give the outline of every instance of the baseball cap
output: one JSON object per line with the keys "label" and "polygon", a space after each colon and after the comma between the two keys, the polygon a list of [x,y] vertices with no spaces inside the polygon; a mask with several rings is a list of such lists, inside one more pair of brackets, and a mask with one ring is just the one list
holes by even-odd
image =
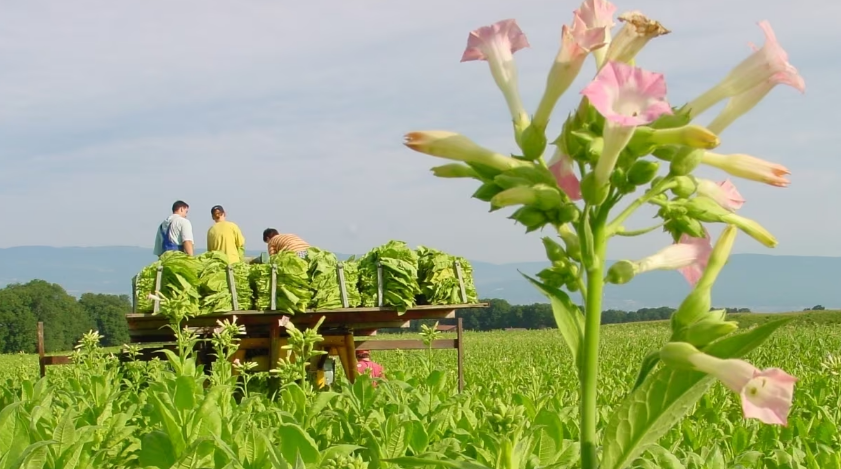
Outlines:
{"label": "baseball cap", "polygon": [[225,212],[222,206],[220,205],[214,205],[211,209],[211,214],[213,214],[217,211],[219,211],[223,213]]}

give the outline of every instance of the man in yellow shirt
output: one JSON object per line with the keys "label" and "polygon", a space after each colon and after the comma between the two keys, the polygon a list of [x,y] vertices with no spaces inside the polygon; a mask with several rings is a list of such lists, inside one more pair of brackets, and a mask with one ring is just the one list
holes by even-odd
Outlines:
{"label": "man in yellow shirt", "polygon": [[215,224],[208,230],[207,237],[207,247],[208,251],[217,251],[222,252],[228,257],[229,263],[233,264],[241,261],[244,257],[244,252],[245,240],[239,227],[234,223],[226,220],[226,214],[222,206],[217,205],[211,208],[211,214]]}

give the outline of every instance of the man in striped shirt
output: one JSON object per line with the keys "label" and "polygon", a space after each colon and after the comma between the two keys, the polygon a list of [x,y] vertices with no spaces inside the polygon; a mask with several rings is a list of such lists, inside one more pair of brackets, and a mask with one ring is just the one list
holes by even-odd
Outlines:
{"label": "man in striped shirt", "polygon": [[311,246],[299,237],[293,234],[281,234],[275,229],[269,228],[263,231],[263,240],[268,244],[268,253],[270,256],[285,250],[295,252],[300,258],[306,258],[307,249]]}

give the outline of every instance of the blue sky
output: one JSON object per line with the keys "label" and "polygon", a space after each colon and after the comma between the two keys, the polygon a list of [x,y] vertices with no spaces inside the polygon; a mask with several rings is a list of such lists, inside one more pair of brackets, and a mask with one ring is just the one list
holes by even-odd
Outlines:
{"label": "blue sky", "polygon": [[[0,247],[27,245],[81,246],[132,245],[151,247],[156,228],[176,198],[188,201],[199,246],[210,223],[209,207],[220,203],[243,229],[250,249],[263,249],[260,232],[269,226],[301,235],[312,244],[338,252],[359,253],[393,238],[433,246],[478,260],[501,262],[537,260],[543,257],[538,235],[527,236],[502,213],[487,214],[487,205],[469,198],[475,182],[435,179],[428,170],[443,161],[404,149],[401,136],[409,130],[454,130],[503,153],[514,151],[506,105],[483,62],[459,63],[469,31],[505,18],[516,18],[532,46],[517,53],[521,95],[532,113],[540,97],[548,68],[558,48],[561,25],[570,20],[578,1],[501,0],[316,2],[242,1],[238,2],[73,0],[6,2],[0,22],[0,217]],[[841,3],[828,1],[616,1],[619,12],[636,9],[662,22],[672,33],[651,42],[638,58],[638,65],[665,74],[671,103],[678,106],[703,92],[750,52],[747,42],[764,42],[757,20],[767,19],[807,83],[806,95],[780,85],[754,111],[723,132],[720,153],[746,153],[784,164],[794,173],[786,190],[735,180],[747,203],[739,213],[762,222],[781,242],[771,251],[744,236],[737,240],[736,252],[841,256],[841,220],[837,210],[841,196],[838,122],[841,32],[837,27]],[[610,257],[643,257],[669,241],[659,233],[641,238],[616,240]],[[589,59],[580,77],[559,104],[550,131],[554,134],[594,71]],[[633,218],[629,226],[644,227],[650,211]],[[724,174],[707,168],[700,175],[721,180]],[[699,118],[703,125],[715,115],[715,109]]]}

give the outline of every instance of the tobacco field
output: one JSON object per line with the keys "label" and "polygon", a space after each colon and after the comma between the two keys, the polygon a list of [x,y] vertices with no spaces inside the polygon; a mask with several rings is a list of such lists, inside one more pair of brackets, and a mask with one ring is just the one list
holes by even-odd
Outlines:
{"label": "tobacco field", "polygon": [[[456,354],[454,350],[372,352],[373,359],[385,366],[387,379],[376,384],[364,376],[350,386],[337,371],[337,382],[328,390],[313,390],[307,381],[294,382],[304,374],[293,362],[280,367],[285,383],[273,398],[268,397],[271,387],[266,375],[239,368],[241,377],[231,376],[231,367],[220,367],[205,375],[185,353],[171,355],[169,361],[118,363],[111,355],[126,351],[98,348],[95,335],[88,335],[77,348],[77,365],[49,367],[46,380],[38,380],[37,357],[30,355],[0,355],[0,468],[362,468],[435,467],[437,461],[458,469],[501,468],[571,468],[577,466],[577,388],[568,350],[556,330],[466,333],[466,391],[459,395],[456,385]],[[759,367],[780,366],[798,378],[788,427],[766,425],[742,418],[738,397],[717,383],[687,417],[632,464],[636,468],[841,468],[841,326],[825,319],[839,313],[820,313],[790,322],[748,358]],[[642,357],[668,339],[668,324],[656,322],[605,326],[601,352],[604,360],[599,383],[600,429],[609,416],[612,408],[632,386]],[[217,351],[226,355],[235,345],[235,324],[217,336]],[[435,332],[421,333],[429,340]],[[312,332],[305,340],[318,340]]]}

